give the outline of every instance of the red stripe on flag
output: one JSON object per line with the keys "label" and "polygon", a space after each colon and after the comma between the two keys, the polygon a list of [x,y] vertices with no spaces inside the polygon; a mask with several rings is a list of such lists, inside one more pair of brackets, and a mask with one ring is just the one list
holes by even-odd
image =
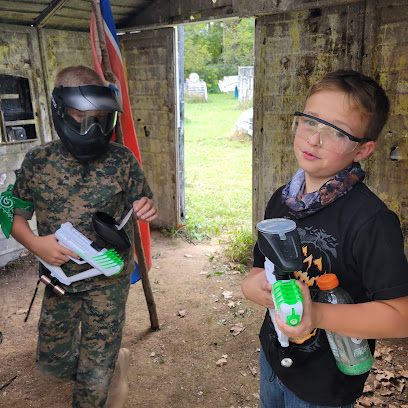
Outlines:
{"label": "red stripe on flag", "polygon": [[[142,163],[140,153],[135,130],[128,92],[124,69],[122,62],[115,48],[112,43],[109,35],[107,35],[105,25],[105,39],[112,72],[118,81],[114,85],[119,89],[120,99],[124,113],[120,115],[120,120],[123,136],[125,146],[129,148],[134,154],[142,167]],[[150,229],[148,223],[139,221],[139,226],[141,234],[143,248],[146,260],[147,270],[151,269],[152,262],[150,240]],[[92,11],[90,34],[91,32],[91,41],[94,60],[94,70],[104,77],[103,61],[99,60],[97,49],[99,47],[96,43],[97,39],[96,25],[94,19],[94,14]]]}

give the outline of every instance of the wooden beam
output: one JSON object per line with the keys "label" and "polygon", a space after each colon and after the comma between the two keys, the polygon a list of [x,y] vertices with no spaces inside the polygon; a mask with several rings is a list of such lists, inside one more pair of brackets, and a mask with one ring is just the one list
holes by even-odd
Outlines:
{"label": "wooden beam", "polygon": [[34,21],[33,24],[34,27],[41,27],[45,24],[47,20],[53,16],[59,9],[61,9],[68,0],[54,0]]}
{"label": "wooden beam", "polygon": [[[146,259],[144,253],[138,219],[135,213],[133,213],[132,218],[134,247],[136,254],[146,301],[148,308],[151,326],[151,329],[155,330],[159,329],[159,324],[155,302],[149,279]],[[102,59],[105,78],[108,82],[111,78],[113,84],[113,76],[105,39],[105,35],[103,25],[103,19],[100,7],[100,0],[92,0],[92,5],[95,16],[95,21],[99,39],[99,45],[102,55]],[[116,136],[116,141],[124,146],[123,132],[120,120],[118,120],[115,128]]]}

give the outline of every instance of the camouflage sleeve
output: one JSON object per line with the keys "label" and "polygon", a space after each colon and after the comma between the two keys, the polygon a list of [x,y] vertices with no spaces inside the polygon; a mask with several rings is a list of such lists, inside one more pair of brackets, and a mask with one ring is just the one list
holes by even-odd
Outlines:
{"label": "camouflage sleeve", "polygon": [[126,190],[127,200],[128,204],[131,206],[134,201],[139,200],[144,197],[151,199],[153,198],[153,194],[149,186],[146,181],[145,174],[141,168],[139,163],[136,158],[132,154],[132,160],[130,166],[129,177],[127,185],[127,192]]}
{"label": "camouflage sleeve", "polygon": [[[13,196],[22,200],[30,202],[34,202],[31,190],[28,185],[29,181],[33,178],[34,171],[33,170],[32,160],[30,152],[28,152],[25,157],[22,163],[21,168],[15,171],[16,179],[12,192]],[[31,219],[34,211],[28,211],[23,209],[15,208],[14,213],[23,217],[29,220]]]}

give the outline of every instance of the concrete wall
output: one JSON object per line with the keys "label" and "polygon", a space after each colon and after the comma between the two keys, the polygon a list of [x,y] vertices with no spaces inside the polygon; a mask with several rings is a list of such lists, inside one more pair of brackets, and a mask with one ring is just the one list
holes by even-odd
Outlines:
{"label": "concrete wall", "polygon": [[[366,183],[399,215],[408,248],[408,216],[407,212],[408,186],[406,179],[408,167],[408,90],[407,61],[408,1],[378,1],[374,2],[355,2],[348,4],[332,5],[327,1],[326,7],[279,13],[258,18],[256,24],[256,62],[255,69],[253,179],[254,190],[253,201],[253,218],[254,224],[263,218],[263,213],[268,200],[275,189],[289,181],[296,170],[297,165],[292,148],[292,137],[290,129],[294,111],[303,109],[306,92],[312,83],[327,72],[339,68],[350,68],[359,70],[377,79],[387,92],[391,101],[391,116],[372,157],[362,163],[367,173]],[[400,148],[402,160],[395,162],[389,159],[390,149],[396,146]]]}
{"label": "concrete wall", "polygon": [[[38,30],[34,28],[27,28],[18,26],[0,25],[0,73],[26,77],[30,80],[30,88],[34,112],[37,119],[36,128],[38,139],[21,143],[0,143],[0,174],[6,174],[6,179],[3,185],[0,185],[0,193],[6,189],[9,184],[13,184],[15,180],[14,171],[19,168],[26,152],[35,146],[52,140],[57,137],[53,129],[50,112],[50,95],[52,91],[54,79],[57,72],[64,67],[75,63],[93,66],[89,34],[83,33],[54,30]],[[23,248],[11,236],[7,241],[0,230],[0,266],[17,257]],[[35,216],[30,222],[31,228],[36,231]]]}
{"label": "concrete wall", "polygon": [[120,36],[120,41],[122,48],[122,54],[126,68],[133,117],[141,155],[143,167],[148,181],[153,191],[158,208],[159,217],[154,224],[164,227],[170,228],[180,224],[180,205],[178,171],[179,166],[178,161],[177,102],[176,71],[175,56],[174,52],[175,32],[174,28],[165,28]]}
{"label": "concrete wall", "polygon": [[[18,169],[27,151],[43,142],[50,133],[50,125],[47,110],[47,100],[44,89],[44,79],[36,29],[31,28],[0,25],[0,73],[28,78],[33,107],[37,139],[16,143],[0,143],[0,172],[2,183],[0,187],[0,193],[6,190],[9,184],[13,184],[15,180],[14,170]],[[6,240],[0,229],[0,266],[15,258],[23,248],[13,239]],[[32,229],[36,230],[35,219],[30,222]]]}

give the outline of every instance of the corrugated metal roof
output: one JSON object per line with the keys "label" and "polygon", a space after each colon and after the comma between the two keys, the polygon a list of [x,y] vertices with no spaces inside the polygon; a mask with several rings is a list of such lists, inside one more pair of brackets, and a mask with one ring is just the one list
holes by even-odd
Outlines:
{"label": "corrugated metal roof", "polygon": [[[38,26],[51,29],[61,29],[79,31],[88,31],[89,29],[92,6],[91,0],[53,0],[49,1],[43,0],[0,0],[0,23],[27,26]],[[126,24],[132,16],[136,16],[158,0],[110,0],[112,11],[117,29],[126,28]]]}

